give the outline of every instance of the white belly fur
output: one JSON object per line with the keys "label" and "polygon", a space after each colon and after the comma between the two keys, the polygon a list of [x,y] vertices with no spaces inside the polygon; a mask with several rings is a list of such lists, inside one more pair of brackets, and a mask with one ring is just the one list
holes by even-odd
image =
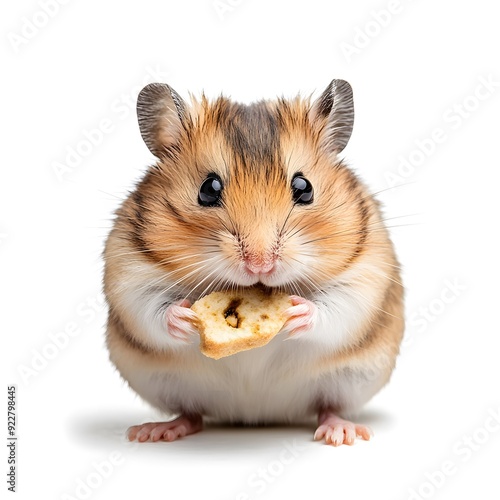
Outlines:
{"label": "white belly fur", "polygon": [[226,422],[263,423],[296,422],[315,414],[320,402],[343,408],[350,414],[357,411],[385,382],[379,377],[360,383],[359,374],[356,379],[334,370],[326,376],[319,377],[310,369],[318,355],[317,347],[301,340],[284,341],[279,335],[266,346],[217,360],[207,358],[200,353],[198,344],[187,346],[183,356],[186,369],[181,371],[154,371],[128,366],[117,366],[122,375],[142,398],[166,413],[179,414],[183,412],[198,413]]}

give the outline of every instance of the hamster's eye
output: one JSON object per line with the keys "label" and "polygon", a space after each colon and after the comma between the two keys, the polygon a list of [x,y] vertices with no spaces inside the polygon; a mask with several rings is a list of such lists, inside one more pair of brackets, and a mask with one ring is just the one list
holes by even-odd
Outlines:
{"label": "hamster's eye", "polygon": [[295,204],[310,204],[313,200],[313,188],[310,182],[304,177],[299,173],[294,176],[292,180],[292,185],[293,197]]}
{"label": "hamster's eye", "polygon": [[209,207],[220,206],[221,195],[223,186],[222,187],[222,182],[219,176],[215,174],[210,174],[205,180],[202,184],[199,190],[198,201],[199,204],[205,207]]}

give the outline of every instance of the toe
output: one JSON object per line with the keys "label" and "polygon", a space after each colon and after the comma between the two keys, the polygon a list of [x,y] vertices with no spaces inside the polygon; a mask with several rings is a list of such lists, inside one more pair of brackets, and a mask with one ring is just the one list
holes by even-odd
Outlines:
{"label": "toe", "polygon": [[138,442],[146,442],[149,438],[149,434],[150,436],[149,430],[143,429],[141,429],[138,433],[136,437]]}
{"label": "toe", "polygon": [[311,327],[311,319],[307,316],[293,316],[288,319],[282,327],[281,332],[288,334],[288,338],[296,338],[300,337],[303,333],[307,332]]}
{"label": "toe", "polygon": [[127,437],[129,441],[134,441],[140,428],[140,426],[133,426],[129,428],[128,427],[126,434]]}
{"label": "toe", "polygon": [[168,425],[166,424],[160,424],[162,425],[157,425],[151,432],[150,437],[151,441],[156,442],[163,438],[164,432],[165,434],[166,429],[168,429]]}
{"label": "toe", "polygon": [[313,439],[316,440],[320,440],[324,438],[327,430],[329,428],[326,426],[323,425],[319,426],[315,432]]}
{"label": "toe", "polygon": [[127,432],[127,436],[130,441],[134,441],[135,439],[140,440],[139,438],[144,436],[145,434],[149,437],[149,430],[154,427],[154,423],[144,423],[146,424],[142,424],[130,427]]}
{"label": "toe", "polygon": [[295,306],[301,304],[307,304],[308,300],[303,297],[295,295],[291,295],[290,298],[292,305]]}
{"label": "toe", "polygon": [[362,425],[356,425],[355,428],[356,435],[367,441],[373,436],[373,433],[369,427]]}
{"label": "toe", "polygon": [[187,435],[187,430],[185,426],[183,425],[181,425],[176,428],[178,437],[181,438]]}
{"label": "toe", "polygon": [[172,429],[169,429],[164,432],[163,437],[164,440],[169,442],[174,441],[175,437],[175,433],[174,432]]}
{"label": "toe", "polygon": [[355,426],[353,425],[348,425],[344,427],[344,433],[345,437],[344,438],[344,442],[345,444],[350,446],[354,444],[356,437],[356,433]]}
{"label": "toe", "polygon": [[163,433],[163,439],[170,442],[179,439],[187,435],[187,430],[185,426],[183,425],[179,425],[167,430]]}
{"label": "toe", "polygon": [[303,303],[301,303],[293,306],[285,310],[283,314],[286,316],[284,317],[289,317],[304,316],[309,314],[310,310],[307,304]]}
{"label": "toe", "polygon": [[343,425],[338,425],[334,427],[331,437],[331,444],[334,446],[339,446],[344,443],[344,429]]}

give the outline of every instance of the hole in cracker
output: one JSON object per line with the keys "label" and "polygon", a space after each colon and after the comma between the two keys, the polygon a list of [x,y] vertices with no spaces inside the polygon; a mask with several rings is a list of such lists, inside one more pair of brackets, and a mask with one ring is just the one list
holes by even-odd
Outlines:
{"label": "hole in cracker", "polygon": [[239,299],[234,299],[233,298],[224,312],[224,317],[226,320],[227,324],[233,328],[239,328],[241,324],[242,320],[238,313],[237,309],[243,300]]}

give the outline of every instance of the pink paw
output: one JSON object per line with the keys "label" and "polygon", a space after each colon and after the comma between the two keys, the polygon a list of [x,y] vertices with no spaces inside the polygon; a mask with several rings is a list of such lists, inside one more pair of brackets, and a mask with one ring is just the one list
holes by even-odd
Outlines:
{"label": "pink paw", "polygon": [[149,441],[156,442],[161,440],[170,442],[188,435],[196,433],[202,429],[202,417],[198,415],[186,416],[188,415],[183,415],[171,421],[165,422],[155,422],[147,423],[130,427],[127,432],[128,440],[133,441],[144,442]]}
{"label": "pink paw", "polygon": [[165,314],[168,333],[178,340],[188,343],[191,342],[190,337],[197,334],[198,330],[196,326],[198,319],[196,314],[190,309],[191,303],[186,299],[170,305],[166,310]]}
{"label": "pink paw", "polygon": [[365,440],[369,440],[374,435],[368,426],[357,424],[344,420],[330,412],[326,412],[320,415],[319,423],[320,423],[314,435],[314,440],[318,440],[325,439],[326,444],[330,444],[336,447],[344,444],[349,445],[353,445],[357,437],[359,437]]}
{"label": "pink paw", "polygon": [[316,321],[317,311],[317,306],[312,302],[300,296],[290,296],[292,306],[283,313],[288,318],[281,331],[288,334],[288,339],[293,338],[297,338],[314,327]]}

